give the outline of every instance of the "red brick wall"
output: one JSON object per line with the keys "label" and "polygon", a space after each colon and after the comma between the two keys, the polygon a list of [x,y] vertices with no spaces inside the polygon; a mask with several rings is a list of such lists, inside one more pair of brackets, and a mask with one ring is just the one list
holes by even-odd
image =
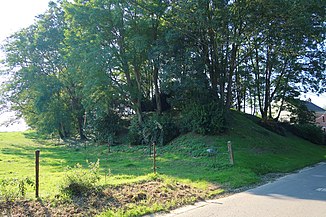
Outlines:
{"label": "red brick wall", "polygon": [[326,132],[326,112],[324,113],[317,113],[316,116],[316,124],[322,127],[325,132]]}

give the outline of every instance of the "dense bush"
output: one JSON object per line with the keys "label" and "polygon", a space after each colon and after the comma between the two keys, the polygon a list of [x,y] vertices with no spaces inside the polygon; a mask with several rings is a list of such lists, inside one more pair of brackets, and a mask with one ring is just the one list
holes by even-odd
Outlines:
{"label": "dense bush", "polygon": [[177,117],[173,117],[173,114],[171,113],[167,113],[160,116],[155,116],[153,117],[153,121],[154,123],[158,123],[161,125],[162,129],[162,137],[160,142],[164,145],[168,143],[180,135],[180,131],[177,124]]}
{"label": "dense bush", "polygon": [[93,135],[93,136],[96,141],[103,142],[108,142],[108,140],[113,138],[123,130],[124,124],[120,117],[115,113],[111,111],[111,112],[95,116],[94,114],[89,114],[88,117],[89,115],[88,121],[89,123],[87,131],[88,131],[88,135]]}
{"label": "dense bush", "polygon": [[285,127],[294,134],[311,142],[320,145],[326,145],[326,135],[322,130],[321,128],[315,125],[311,124],[296,124],[292,125],[288,124],[284,124]]}
{"label": "dense bush", "polygon": [[137,119],[135,117],[131,119],[130,124],[128,129],[128,133],[127,138],[128,136],[128,142],[132,145],[138,145],[142,144],[142,127],[139,123]]}
{"label": "dense bush", "polygon": [[99,159],[98,161],[93,163],[91,162],[87,162],[88,164],[88,169],[83,168],[81,164],[77,164],[72,168],[68,168],[63,182],[61,186],[60,187],[60,191],[64,194],[68,195],[69,196],[78,196],[89,193],[90,192],[94,190],[96,190],[96,185],[100,178],[99,171]]}
{"label": "dense bush", "polygon": [[180,128],[181,128],[183,132],[189,132],[189,131],[201,134],[214,134],[222,132],[225,130],[225,123],[224,114],[223,110],[219,108],[218,104],[214,102],[203,104],[194,102],[186,105],[182,111],[181,124]]}
{"label": "dense bush", "polygon": [[132,119],[129,129],[128,136],[129,143],[133,145],[137,145],[142,144],[149,145],[156,141],[158,145],[164,145],[166,144],[178,136],[179,136],[180,132],[175,120],[170,113],[165,113],[161,115],[153,114],[146,114],[143,118],[143,122],[140,126],[136,118]]}
{"label": "dense bush", "polygon": [[166,144],[178,136],[182,133],[193,132],[201,134],[217,134],[225,131],[225,122],[223,110],[219,108],[218,103],[210,103],[204,104],[192,102],[186,105],[181,111],[175,112],[164,113],[161,115],[147,113],[143,118],[143,122],[140,126],[136,118],[132,119],[130,125],[128,135],[128,140],[131,145],[137,145],[141,144],[146,145],[152,144],[155,140],[159,144],[165,145]]}
{"label": "dense bush", "polygon": [[199,72],[202,67],[201,62],[198,62],[197,69],[191,70],[190,76],[179,75],[183,82],[179,80],[169,80],[171,83],[164,83],[166,86],[165,91],[170,94],[169,102],[174,110],[179,111],[179,118],[176,122],[182,133],[193,132],[201,134],[214,134],[222,132],[225,130],[226,126],[225,114],[223,109],[223,104],[217,96],[215,92],[211,89],[209,80],[204,74]]}

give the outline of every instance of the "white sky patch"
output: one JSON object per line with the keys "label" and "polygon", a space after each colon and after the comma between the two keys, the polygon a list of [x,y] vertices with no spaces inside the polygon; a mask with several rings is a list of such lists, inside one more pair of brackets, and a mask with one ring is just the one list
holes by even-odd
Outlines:
{"label": "white sky patch", "polygon": [[[34,23],[36,16],[45,12],[48,6],[49,0],[0,0],[0,44],[8,37],[21,29],[29,26]],[[24,120],[21,119],[17,122],[11,125],[5,126],[6,125],[1,126],[4,123],[15,116],[15,112],[8,112],[1,114],[1,110],[0,113],[0,132],[11,131],[22,131],[27,129],[27,126]],[[0,86],[5,79],[4,77],[0,77]],[[0,58],[3,58],[3,54],[0,50]]]}
{"label": "white sky patch", "polygon": [[34,22],[36,16],[45,12],[47,8],[49,0],[1,0],[0,3],[0,40],[3,41],[7,37],[19,30],[30,25]]}
{"label": "white sky patch", "polygon": [[6,121],[10,119],[15,118],[15,113],[13,112],[7,112],[0,115],[0,132],[9,132],[20,131],[24,131],[28,129],[28,127],[26,123],[23,119],[20,119],[16,121],[12,124],[6,124]]}
{"label": "white sky patch", "polygon": [[310,98],[312,102],[313,103],[322,108],[326,109],[326,95],[325,93],[321,95],[317,96],[316,94],[310,93],[305,93],[301,95],[301,99],[304,100],[308,100]]}

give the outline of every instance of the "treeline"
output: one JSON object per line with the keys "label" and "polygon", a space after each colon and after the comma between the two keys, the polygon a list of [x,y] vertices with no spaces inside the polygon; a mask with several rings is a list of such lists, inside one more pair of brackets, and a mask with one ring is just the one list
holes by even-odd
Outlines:
{"label": "treeline", "polygon": [[6,55],[4,62],[6,72],[11,75],[11,79],[3,89],[5,102],[10,102],[11,109],[19,112],[31,127],[48,134],[54,133],[65,139],[77,135],[81,139],[94,138],[105,141],[128,128],[131,141],[148,140],[148,135],[157,134],[164,138],[174,137],[180,132],[194,131],[200,133],[216,133],[225,130],[225,121],[231,108],[239,110],[250,108],[253,114],[259,113],[263,120],[278,118],[272,111],[272,102],[279,101],[281,106],[286,101],[298,97],[300,92],[307,90],[321,92],[325,90],[325,0],[192,0],[182,1],[160,0],[77,0],[50,2],[48,9],[44,14],[38,16],[34,24],[17,32],[7,39],[2,48]]}

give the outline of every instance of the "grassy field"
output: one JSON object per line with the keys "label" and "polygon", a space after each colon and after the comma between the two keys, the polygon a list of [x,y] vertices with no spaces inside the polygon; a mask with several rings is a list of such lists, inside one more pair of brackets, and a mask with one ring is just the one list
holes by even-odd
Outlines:
{"label": "grassy field", "polygon": [[[190,133],[179,137],[167,146],[157,148],[157,170],[161,179],[166,180],[173,180],[181,183],[185,183],[206,190],[212,185],[219,185],[226,190],[258,183],[263,175],[269,173],[282,173],[291,171],[326,160],[326,147],[318,146],[294,136],[289,133],[286,137],[276,134],[263,128],[242,114],[234,113],[231,128],[227,134],[219,136],[202,136]],[[40,197],[47,199],[52,198],[59,193],[59,186],[63,179],[67,166],[72,167],[78,163],[87,166],[87,161],[92,162],[100,160],[101,185],[109,184],[114,185],[137,182],[144,180],[152,180],[152,159],[149,155],[148,147],[142,146],[135,146],[131,147],[126,145],[114,146],[109,154],[107,146],[97,146],[93,144],[82,144],[71,146],[60,145],[55,141],[41,139],[35,132],[14,133],[0,133],[0,179],[7,178],[19,178],[30,177],[34,180],[34,153],[37,148],[41,151],[40,164]],[[229,165],[227,150],[227,141],[231,141],[234,149],[235,166]],[[217,150],[217,156],[210,156],[206,149]],[[27,197],[33,197],[33,191],[28,191]]]}

